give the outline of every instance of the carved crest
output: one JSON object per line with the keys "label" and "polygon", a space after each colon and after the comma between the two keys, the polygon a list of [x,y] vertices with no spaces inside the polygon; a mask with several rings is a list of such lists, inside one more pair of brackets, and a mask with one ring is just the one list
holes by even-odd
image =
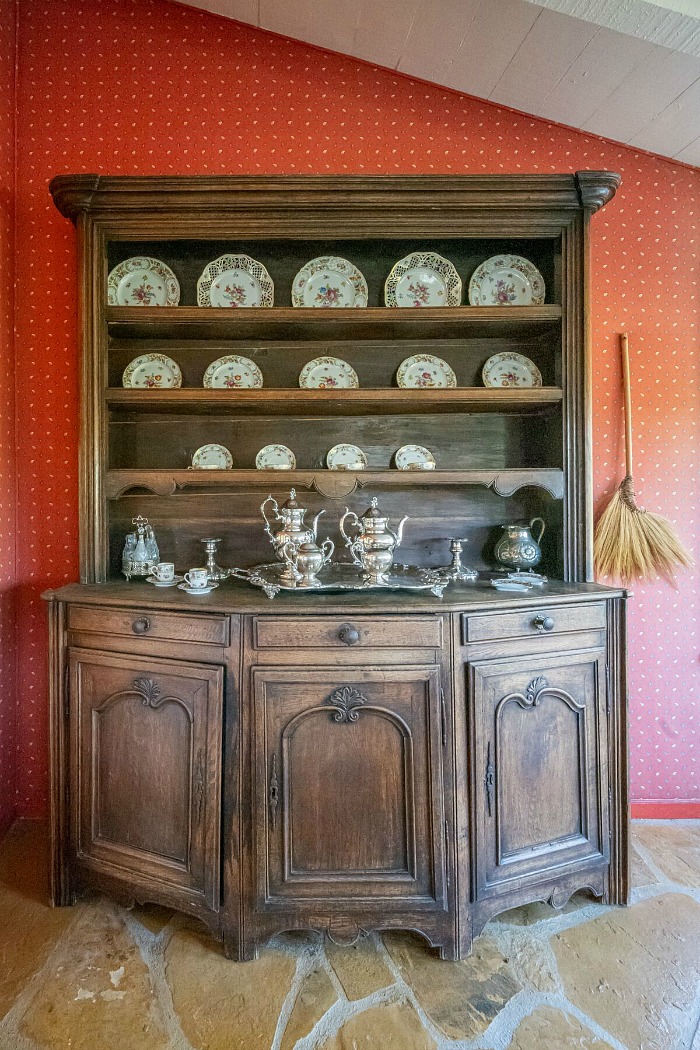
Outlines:
{"label": "carved crest", "polygon": [[358,708],[370,701],[352,686],[344,686],[336,689],[326,698],[325,703],[337,709],[333,715],[334,721],[340,723],[357,722],[359,715]]}
{"label": "carved crest", "polygon": [[549,683],[545,677],[539,676],[541,677],[536,677],[528,684],[526,691],[526,699],[528,703],[533,706],[538,706],[539,702],[540,702],[539,697],[540,692],[547,688]]}
{"label": "carved crest", "polygon": [[143,705],[153,707],[158,706],[162,691],[155,681],[149,678],[143,677],[138,677],[132,683],[134,691],[139,694]]}

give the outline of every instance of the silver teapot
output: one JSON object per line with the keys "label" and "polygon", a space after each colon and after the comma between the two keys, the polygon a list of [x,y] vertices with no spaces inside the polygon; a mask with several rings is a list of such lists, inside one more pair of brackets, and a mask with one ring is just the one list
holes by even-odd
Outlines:
{"label": "silver teapot", "polygon": [[281,551],[298,589],[319,586],[317,575],[324,566],[330,562],[334,549],[334,543],[329,539],[325,539],[320,546],[313,542],[304,542],[298,546],[293,543],[286,543]]}
{"label": "silver teapot", "polygon": [[[283,553],[286,546],[290,544],[296,549],[305,543],[316,543],[318,521],[324,510],[319,511],[309,527],[303,520],[308,509],[300,505],[296,498],[296,491],[292,487],[288,500],[280,506],[271,494],[264,500],[260,507],[265,524],[265,530],[269,537],[278,560],[288,562],[281,576],[288,582],[293,582],[295,578],[288,561]],[[270,504],[274,516],[273,521],[281,522],[281,527],[273,530],[273,524],[265,513],[265,507]]]}
{"label": "silver teapot", "polygon": [[[393,552],[401,544],[404,524],[408,519],[408,515],[402,518],[395,533],[388,525],[388,518],[378,507],[377,497],[373,497],[370,506],[361,518],[347,508],[340,521],[339,528],[354,563],[362,568],[364,579],[374,586],[388,583],[388,573],[393,564]],[[345,522],[356,527],[358,531],[353,537],[347,534],[345,527]]]}

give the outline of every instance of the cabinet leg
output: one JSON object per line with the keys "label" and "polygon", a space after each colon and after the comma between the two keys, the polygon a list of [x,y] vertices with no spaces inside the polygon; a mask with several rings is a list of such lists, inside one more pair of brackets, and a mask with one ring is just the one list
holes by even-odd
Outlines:
{"label": "cabinet leg", "polygon": [[225,957],[233,961],[238,962],[254,961],[258,956],[258,950],[257,945],[244,942],[237,936],[230,933],[224,932],[223,947]]}

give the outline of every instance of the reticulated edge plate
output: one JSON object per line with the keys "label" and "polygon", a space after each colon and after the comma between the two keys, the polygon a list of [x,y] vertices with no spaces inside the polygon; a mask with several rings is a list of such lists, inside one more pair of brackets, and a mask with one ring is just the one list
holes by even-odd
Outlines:
{"label": "reticulated edge plate", "polygon": [[399,387],[407,389],[422,388],[453,388],[457,386],[455,373],[445,361],[435,356],[428,354],[418,354],[405,359],[400,365],[397,371],[397,383]]}
{"label": "reticulated edge plate", "polygon": [[218,469],[231,470],[233,467],[233,458],[231,453],[225,446],[215,443],[209,443],[196,450],[192,458],[192,467],[195,469]]}
{"label": "reticulated edge plate", "polygon": [[333,470],[363,470],[367,469],[368,463],[367,456],[361,448],[353,444],[347,443],[339,443],[329,450],[326,457],[326,464],[328,469]]}
{"label": "reticulated edge plate", "polygon": [[397,450],[394,458],[397,469],[402,470],[433,470],[436,466],[436,462],[432,453],[426,447],[414,444],[406,444]]}
{"label": "reticulated edge plate", "polygon": [[532,361],[523,355],[513,352],[503,352],[494,355],[487,360],[482,370],[482,378],[485,386],[491,388],[529,388],[542,386],[542,377],[540,371]]}
{"label": "reticulated edge plate", "polygon": [[211,363],[204,372],[203,383],[204,388],[231,389],[254,389],[263,387],[263,378],[261,370],[251,359],[238,355],[226,355]]}
{"label": "reticulated edge plate", "polygon": [[197,283],[197,305],[208,307],[272,307],[274,299],[274,287],[272,279],[264,265],[245,254],[233,255],[225,254],[207,264]]}
{"label": "reticulated edge plate", "polygon": [[178,306],[180,296],[180,286],[172,270],[162,261],[149,257],[133,257],[122,262],[115,266],[108,276],[107,287],[107,300],[109,306]]}
{"label": "reticulated edge plate", "polygon": [[368,296],[367,282],[361,272],[348,260],[338,257],[318,257],[305,264],[297,274],[292,285],[292,306],[297,307],[366,307]]}
{"label": "reticulated edge plate", "polygon": [[320,357],[309,362],[304,366],[299,376],[299,386],[303,389],[322,389],[326,390],[341,389],[359,389],[359,380],[356,372],[348,363],[336,357],[329,356],[327,357]]}
{"label": "reticulated edge plate", "polygon": [[126,368],[122,377],[122,385],[126,388],[144,388],[148,389],[171,388],[180,388],[182,383],[182,375],[177,363],[167,356],[159,353],[148,353],[135,358]]}
{"label": "reticulated edge plate", "polygon": [[385,304],[389,307],[416,307],[459,306],[462,298],[462,282],[453,264],[441,256],[431,252],[416,252],[402,259],[394,265],[385,283]]}
{"label": "reticulated edge plate", "polygon": [[545,283],[538,269],[528,259],[515,255],[498,255],[488,259],[478,266],[471,278],[468,292],[469,304],[476,306],[501,306],[542,305],[545,299]]}
{"label": "reticulated edge plate", "polygon": [[296,459],[294,453],[286,446],[279,444],[267,444],[257,453],[255,463],[257,469],[262,470],[292,470],[296,469]]}

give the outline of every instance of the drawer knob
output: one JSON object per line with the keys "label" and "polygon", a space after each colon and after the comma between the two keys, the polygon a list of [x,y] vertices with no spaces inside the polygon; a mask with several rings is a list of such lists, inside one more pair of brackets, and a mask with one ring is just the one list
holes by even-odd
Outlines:
{"label": "drawer knob", "polygon": [[135,634],[142,635],[148,632],[151,626],[150,621],[146,616],[136,619],[132,624],[132,629]]}
{"label": "drawer knob", "polygon": [[539,615],[534,618],[533,623],[534,626],[539,633],[548,632],[554,629],[554,621],[552,617]]}
{"label": "drawer knob", "polygon": [[349,646],[357,644],[360,640],[360,633],[356,628],[350,625],[343,625],[338,632],[338,637],[341,642]]}

